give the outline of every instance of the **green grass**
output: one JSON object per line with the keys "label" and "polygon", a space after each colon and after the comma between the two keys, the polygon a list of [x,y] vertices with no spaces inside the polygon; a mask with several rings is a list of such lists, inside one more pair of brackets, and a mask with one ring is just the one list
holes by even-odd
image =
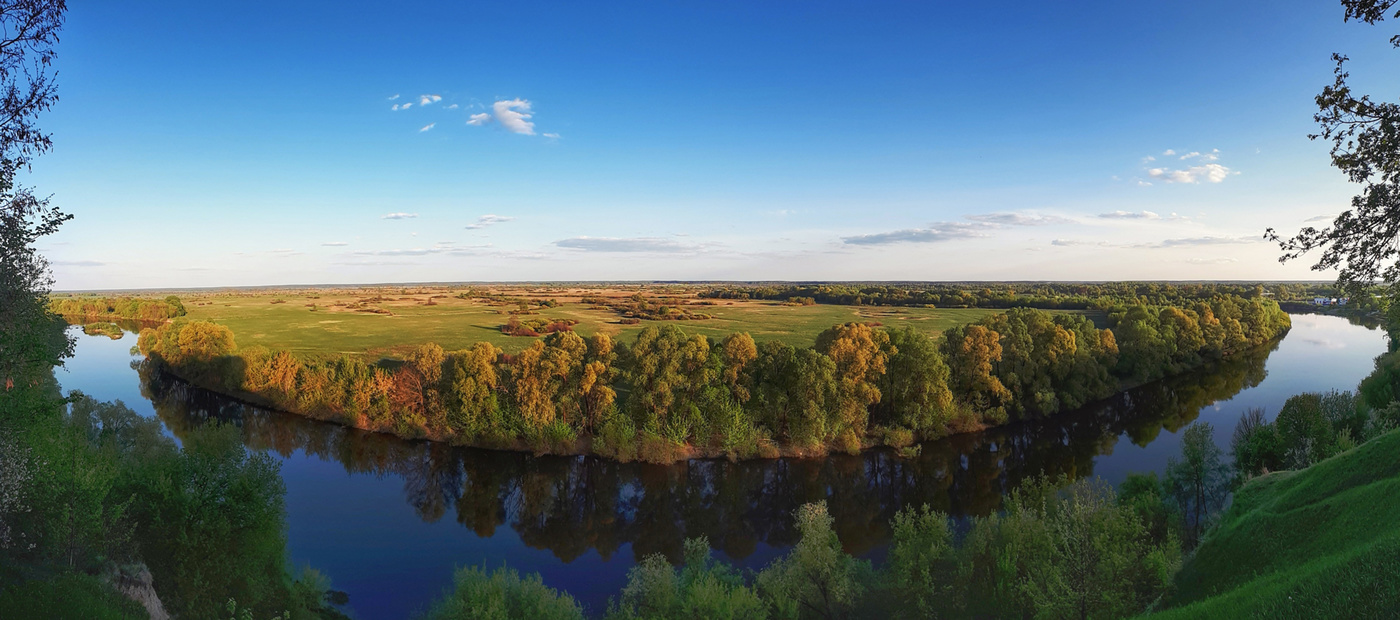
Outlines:
{"label": "green grass", "polygon": [[1395,431],[1304,470],[1271,474],[1254,480],[1241,489],[1222,522],[1183,567],[1176,579],[1177,591],[1171,609],[1153,616],[1164,618],[1400,618],[1400,431]]}
{"label": "green grass", "polygon": [[[262,290],[182,295],[190,319],[214,321],[232,328],[239,347],[258,345],[305,354],[340,353],[399,356],[421,343],[434,342],[451,351],[485,340],[511,353],[527,347],[534,338],[507,336],[498,331],[514,305],[457,299],[454,290],[440,287],[428,290],[338,289]],[[577,319],[576,331],[584,337],[602,331],[629,341],[645,326],[672,323],[687,332],[719,338],[734,332],[749,332],[757,341],[778,340],[796,346],[812,346],[818,333],[833,325],[851,321],[877,322],[887,326],[909,326],[932,335],[999,311],[987,309],[952,309],[817,305],[813,306],[788,306],[777,302],[713,300],[715,305],[687,305],[691,312],[710,314],[716,318],[691,321],[644,321],[635,325],[620,324],[618,313],[580,303],[579,297],[600,294],[595,289],[509,289],[498,287],[500,292],[533,298],[554,298],[563,303],[560,307],[540,310],[529,318]],[[393,315],[353,311],[331,305],[380,295],[393,300],[368,303]],[[602,289],[616,297],[630,295],[635,289],[622,290]],[[656,294],[677,295],[674,290],[657,290]],[[432,296],[444,296],[432,299],[436,305],[424,305]]]}

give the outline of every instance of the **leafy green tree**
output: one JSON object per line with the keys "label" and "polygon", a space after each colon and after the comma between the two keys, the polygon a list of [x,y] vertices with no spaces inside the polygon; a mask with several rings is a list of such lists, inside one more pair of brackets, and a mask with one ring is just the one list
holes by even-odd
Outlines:
{"label": "leafy green tree", "polygon": [[453,588],[447,592],[422,616],[423,620],[582,620],[583,613],[576,601],[567,594],[545,586],[537,574],[522,578],[516,571],[503,567],[489,573],[483,567],[458,568],[453,578]]}
{"label": "leafy green tree", "polygon": [[911,328],[887,330],[891,352],[888,357],[888,370],[882,379],[880,387],[882,399],[877,410],[876,423],[899,426],[920,432],[929,437],[936,437],[945,433],[952,406],[952,393],[948,385],[950,370],[933,339]]}
{"label": "leafy green tree", "polygon": [[1301,469],[1335,454],[1337,450],[1337,435],[1336,430],[1324,412],[1322,396],[1313,392],[1290,397],[1284,404],[1274,422],[1283,451],[1283,466],[1292,469]]}
{"label": "leafy green tree", "polygon": [[499,408],[496,393],[498,382],[496,364],[500,351],[487,342],[477,342],[470,348],[445,355],[441,380],[444,403],[447,412],[446,419],[449,428],[465,438],[470,439],[498,420]]}
{"label": "leafy green tree", "polygon": [[1199,421],[1194,423],[1183,432],[1181,457],[1169,459],[1164,485],[1175,508],[1182,516],[1184,542],[1190,549],[1198,544],[1203,534],[1227,499],[1230,488],[1230,466],[1222,460],[1223,453],[1213,441],[1214,428],[1210,423]]}
{"label": "leafy green tree", "polygon": [[1234,468],[1237,474],[1236,483],[1242,483],[1251,477],[1278,470],[1283,469],[1286,456],[1283,441],[1278,432],[1278,428],[1264,419],[1264,410],[1257,408],[1250,408],[1243,413],[1233,432],[1231,447]]}
{"label": "leafy green tree", "polygon": [[684,565],[677,571],[659,554],[649,555],[629,571],[628,581],[619,598],[610,602],[607,620],[667,620],[675,618],[711,618],[723,620],[761,620],[768,617],[767,606],[752,588],[745,584],[742,575],[730,567],[711,558],[708,539],[702,538],[686,540]]}
{"label": "leafy green tree", "polygon": [[896,514],[892,522],[892,531],[887,572],[892,579],[894,588],[905,604],[902,616],[918,618],[951,617],[961,604],[958,580],[958,557],[947,515],[933,510],[925,505],[921,508],[908,507]]}
{"label": "leafy green tree", "polygon": [[794,514],[800,539],[787,555],[776,561],[760,573],[757,580],[760,593],[770,604],[772,617],[783,619],[817,618],[830,619],[850,617],[857,609],[860,598],[867,589],[867,581],[870,569],[867,563],[854,559],[842,550],[824,501],[800,506]]}

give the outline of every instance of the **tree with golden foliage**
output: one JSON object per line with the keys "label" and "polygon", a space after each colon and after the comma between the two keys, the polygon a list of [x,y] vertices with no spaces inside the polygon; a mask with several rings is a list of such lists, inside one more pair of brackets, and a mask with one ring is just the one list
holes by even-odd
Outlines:
{"label": "tree with golden foliage", "polygon": [[893,352],[888,334],[863,323],[847,323],[829,328],[817,336],[816,350],[830,358],[835,363],[837,384],[836,403],[839,422],[842,429],[852,431],[858,437],[864,435],[869,419],[868,407],[880,401],[881,393],[877,384],[885,372],[889,353]]}
{"label": "tree with golden foliage", "polygon": [[944,332],[943,352],[951,371],[949,384],[954,393],[962,396],[968,404],[987,413],[993,419],[1005,416],[1004,407],[1011,397],[1010,392],[993,373],[995,364],[1003,359],[999,333],[980,325],[973,324],[951,328]]}
{"label": "tree with golden foliage", "polygon": [[748,365],[756,360],[758,356],[757,346],[750,334],[744,333],[731,333],[723,339],[719,347],[722,360],[722,378],[728,386],[731,394],[735,401],[741,404],[746,403],[750,398],[750,388],[752,380]]}

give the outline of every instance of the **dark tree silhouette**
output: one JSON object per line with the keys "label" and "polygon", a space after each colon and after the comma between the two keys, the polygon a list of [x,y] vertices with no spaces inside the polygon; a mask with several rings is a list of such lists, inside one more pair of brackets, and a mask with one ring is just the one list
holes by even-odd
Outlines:
{"label": "dark tree silhouette", "polygon": [[[1353,197],[1350,208],[1336,217],[1329,227],[1306,227],[1290,238],[1281,238],[1273,228],[1266,230],[1266,238],[1279,244],[1282,251],[1281,262],[1292,261],[1313,250],[1322,250],[1313,270],[1339,269],[1338,284],[1353,289],[1379,281],[1394,285],[1400,279],[1400,186],[1400,104],[1374,101],[1368,96],[1354,94],[1347,81],[1350,76],[1344,67],[1349,58],[1341,54],[1332,54],[1336,64],[1334,82],[1315,97],[1319,110],[1314,117],[1321,130],[1309,138],[1332,141],[1331,156],[1333,165],[1347,175],[1350,181],[1363,185],[1361,193]],[[1346,21],[1354,20],[1372,24],[1382,21],[1400,0],[1342,0]],[[1400,34],[1391,38],[1394,47],[1400,47]],[[1400,17],[1399,11],[1390,17]]]}

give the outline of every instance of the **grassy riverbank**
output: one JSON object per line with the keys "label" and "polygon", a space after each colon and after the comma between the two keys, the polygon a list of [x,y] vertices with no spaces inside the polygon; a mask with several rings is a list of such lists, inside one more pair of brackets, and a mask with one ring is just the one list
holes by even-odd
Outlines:
{"label": "grassy riverbank", "polygon": [[1153,616],[1163,618],[1263,618],[1400,617],[1400,482],[1400,431],[1394,431],[1303,470],[1278,472],[1254,479],[1237,492],[1234,502],[1220,524],[1182,568],[1176,579],[1175,609]]}

